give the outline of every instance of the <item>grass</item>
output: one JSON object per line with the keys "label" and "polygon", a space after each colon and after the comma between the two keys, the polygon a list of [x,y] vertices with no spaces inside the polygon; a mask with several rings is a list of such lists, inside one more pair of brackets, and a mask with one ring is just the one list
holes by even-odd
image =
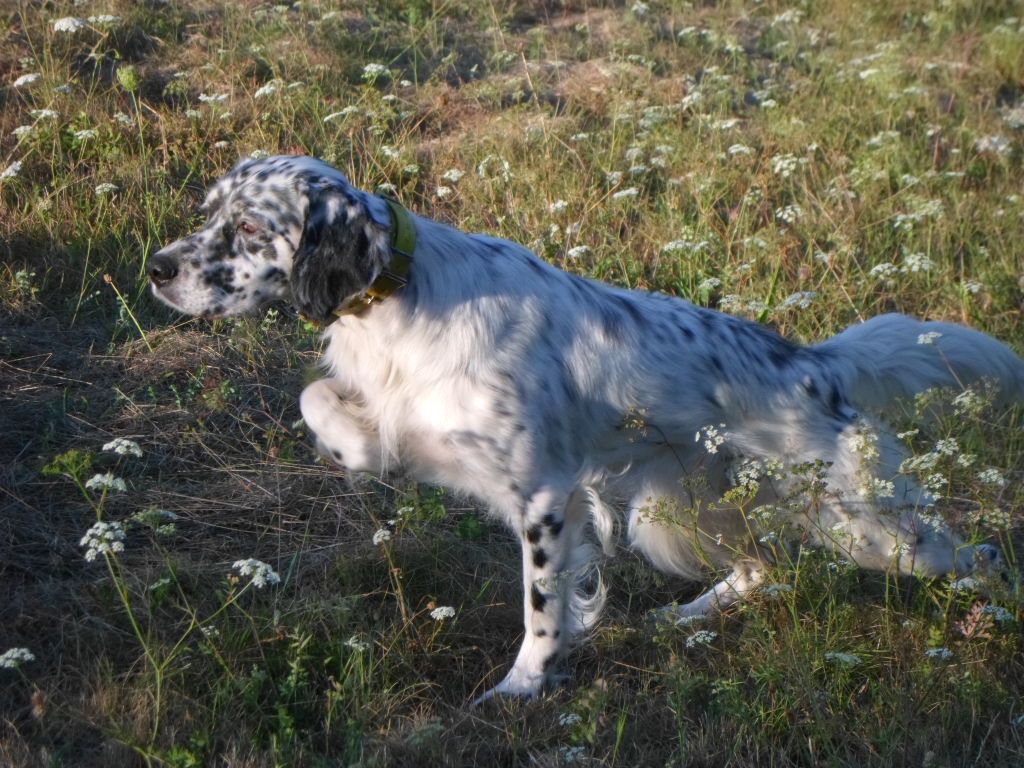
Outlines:
{"label": "grass", "polygon": [[[612,591],[604,621],[570,661],[571,683],[540,702],[467,709],[465,702],[508,668],[520,633],[517,556],[511,539],[471,503],[407,483],[346,476],[314,463],[295,400],[316,362],[317,335],[289,312],[213,323],[177,318],[147,296],[145,254],[193,228],[204,185],[251,152],[306,152],[333,162],[363,189],[389,189],[420,214],[527,243],[555,265],[616,284],[667,292],[759,319],[804,342],[821,339],[860,319],[890,310],[968,323],[1022,348],[1024,25],[1015,2],[920,1],[723,4],[451,1],[150,5],[116,0],[80,8],[64,2],[8,8],[0,58],[0,382],[0,570],[0,649],[27,647],[35,659],[0,674],[0,762],[19,766],[170,765],[1005,766],[1024,762],[1020,596],[1003,589],[988,601],[945,584],[866,575],[815,553],[796,552],[772,574],[775,585],[703,634],[645,623],[649,609],[693,594],[694,586],[664,579],[626,552],[603,569]],[[970,536],[998,540],[1016,562],[1022,525],[1022,433],[1019,419],[960,405],[908,438],[946,498],[940,511]],[[100,518],[126,525],[125,550],[87,562],[78,539]],[[231,564],[252,556],[273,565],[282,583],[257,590]],[[110,472],[127,482],[124,493],[84,489],[92,474]],[[77,14],[118,16],[60,33],[53,22]],[[114,436],[138,441],[141,458],[99,450]],[[956,452],[935,454],[938,440],[956,439]],[[454,618],[430,617],[441,606],[455,608]]]}

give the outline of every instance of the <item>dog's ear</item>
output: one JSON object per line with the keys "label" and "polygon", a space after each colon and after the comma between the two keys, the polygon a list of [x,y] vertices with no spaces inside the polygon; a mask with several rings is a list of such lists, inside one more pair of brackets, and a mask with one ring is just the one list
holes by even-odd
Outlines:
{"label": "dog's ear", "polygon": [[304,189],[308,203],[303,233],[293,261],[290,278],[292,297],[295,306],[307,317],[318,322],[329,322],[333,317],[333,311],[347,299],[365,291],[386,266],[389,257],[386,206],[383,213],[373,204],[379,201],[344,185],[330,183]]}

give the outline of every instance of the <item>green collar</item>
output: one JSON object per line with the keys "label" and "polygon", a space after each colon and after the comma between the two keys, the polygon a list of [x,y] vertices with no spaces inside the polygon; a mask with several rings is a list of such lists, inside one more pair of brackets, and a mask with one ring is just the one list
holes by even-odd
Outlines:
{"label": "green collar", "polygon": [[374,303],[382,301],[396,292],[407,284],[416,244],[416,229],[410,213],[396,201],[387,197],[382,197],[391,212],[392,224],[391,261],[374,281],[363,293],[348,299],[336,308],[333,312],[337,317],[358,314]]}

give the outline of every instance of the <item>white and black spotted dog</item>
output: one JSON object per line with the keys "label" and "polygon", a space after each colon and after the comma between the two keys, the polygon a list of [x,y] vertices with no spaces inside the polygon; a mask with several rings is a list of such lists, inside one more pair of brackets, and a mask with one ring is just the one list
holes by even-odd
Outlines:
{"label": "white and black spotted dog", "polygon": [[722,581],[675,612],[679,618],[704,615],[734,603],[757,585],[770,549],[755,519],[719,500],[743,472],[761,474],[752,508],[793,496],[798,480],[762,476],[770,461],[790,467],[818,461],[828,488],[801,512],[786,512],[789,532],[806,542],[833,549],[865,568],[932,575],[963,574],[1001,560],[995,547],[968,545],[920,509],[928,500],[912,479],[897,471],[905,455],[889,432],[866,421],[892,401],[934,386],[961,386],[985,377],[1000,382],[1004,402],[1019,402],[1024,392],[1024,364],[1006,345],[968,328],[891,314],[874,318],[814,347],[797,346],[762,326],[663,295],[620,289],[562,272],[515,243],[462,231],[403,211],[384,199],[355,189],[340,172],[313,158],[278,157],[243,162],[214,185],[205,199],[206,226],[151,257],[149,271],[155,296],[184,313],[212,317],[252,312],[271,300],[288,299],[305,315],[325,324],[327,377],[304,389],[300,409],[322,452],[349,470],[377,473],[400,466],[416,478],[479,498],[522,539],[525,638],[510,672],[481,699],[497,694],[536,696],[553,678],[573,636],[594,622],[604,595],[591,567],[590,530],[610,554],[614,511],[623,510],[629,543],[661,570],[698,580],[717,570]]}

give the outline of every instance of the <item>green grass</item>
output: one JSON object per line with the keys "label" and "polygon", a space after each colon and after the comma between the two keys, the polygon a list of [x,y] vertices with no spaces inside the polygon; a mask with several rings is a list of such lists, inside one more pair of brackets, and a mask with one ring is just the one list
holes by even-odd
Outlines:
{"label": "green grass", "polygon": [[[36,660],[0,672],[0,763],[22,766],[205,765],[996,766],[1024,764],[1024,682],[1020,595],[998,588],[990,601],[935,583],[863,574],[815,553],[790,552],[770,578],[777,586],[710,626],[710,643],[691,641],[696,628],[655,627],[645,620],[650,609],[692,595],[695,587],[662,578],[628,552],[604,566],[611,602],[601,625],[570,660],[571,683],[541,701],[467,709],[465,703],[508,668],[521,632],[515,543],[470,502],[404,483],[346,476],[314,462],[295,401],[316,360],[318,336],[289,312],[215,323],[180,319],[149,298],[144,257],[195,226],[204,185],[253,152],[314,154],[338,166],[362,189],[390,186],[409,208],[441,220],[526,243],[554,264],[588,276],[746,314],[809,343],[886,310],[969,323],[1024,350],[1024,191],[1024,21],[1017,3],[895,1],[749,4],[473,2],[467,0],[280,5],[112,2],[85,6],[57,3],[8,9],[0,61],[0,171],[20,162],[0,180],[0,524],[0,649],[27,647]],[[1023,520],[1021,421],[982,407],[927,420],[910,442],[919,456],[954,437],[958,453],[935,460],[945,516],[971,537],[999,541],[1016,563]],[[99,517],[128,524],[124,553],[86,563],[79,539]],[[228,577],[233,562],[252,556],[274,565],[282,584],[260,590]],[[59,17],[107,13],[120,18],[66,34],[53,28]],[[75,485],[108,470],[127,481],[125,493],[90,492]],[[118,457],[99,448],[114,436],[135,438],[144,456]],[[391,540],[375,545],[374,532],[397,518]],[[978,479],[984,468],[999,469],[1004,486]],[[453,606],[454,618],[430,618],[437,606]]]}

